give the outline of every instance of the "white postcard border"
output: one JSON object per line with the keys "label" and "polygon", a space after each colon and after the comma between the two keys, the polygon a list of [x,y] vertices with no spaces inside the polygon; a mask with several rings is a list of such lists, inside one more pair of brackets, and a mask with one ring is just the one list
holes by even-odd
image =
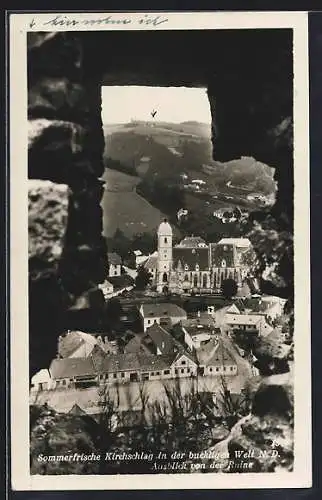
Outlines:
{"label": "white postcard border", "polygon": [[[164,489],[229,489],[252,488],[297,488],[310,487],[312,483],[311,430],[311,370],[310,303],[310,228],[308,102],[308,21],[306,12],[242,12],[132,13],[83,13],[61,14],[83,23],[85,18],[91,20],[93,25],[53,26],[44,24],[60,13],[15,13],[10,15],[9,51],[10,97],[10,296],[11,307],[10,316],[11,337],[10,341],[11,361],[11,476],[13,490],[87,490]],[[242,28],[294,28],[294,199],[295,213],[294,217],[295,239],[294,244],[295,266],[295,367],[294,371],[295,401],[295,454],[294,471],[290,473],[222,474],[218,473],[196,474],[125,475],[105,476],[31,476],[29,472],[29,400],[28,321],[28,261],[27,132],[27,62],[26,31],[75,31],[159,29],[165,30],[182,29],[238,29]],[[131,19],[130,25],[98,25],[93,21],[108,15]],[[145,14],[152,17],[159,15],[168,20],[156,26],[138,24]]]}

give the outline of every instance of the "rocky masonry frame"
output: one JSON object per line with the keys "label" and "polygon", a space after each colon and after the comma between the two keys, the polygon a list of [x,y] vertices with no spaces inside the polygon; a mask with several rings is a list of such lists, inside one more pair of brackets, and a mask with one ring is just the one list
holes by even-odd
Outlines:
{"label": "rocky masonry frame", "polygon": [[[96,286],[104,281],[108,267],[106,246],[102,233],[102,211],[100,203],[104,188],[102,182],[104,141],[101,117],[101,85],[145,85],[207,87],[213,121],[213,152],[215,160],[224,161],[246,155],[274,167],[278,190],[276,202],[272,209],[261,214],[261,239],[274,230],[275,240],[267,250],[272,255],[275,245],[282,249],[276,258],[275,277],[262,279],[263,291],[287,298],[292,309],[293,291],[293,87],[292,29],[263,30],[218,30],[115,32],[64,32],[28,33],[28,102],[29,248],[30,376],[39,370],[39,358],[44,363],[44,352],[48,353],[48,366],[56,351],[56,341],[67,314],[81,323],[85,315],[100,307],[105,300]],[[249,235],[263,265],[266,258],[257,229],[251,227]],[[260,279],[264,267],[258,269]]]}

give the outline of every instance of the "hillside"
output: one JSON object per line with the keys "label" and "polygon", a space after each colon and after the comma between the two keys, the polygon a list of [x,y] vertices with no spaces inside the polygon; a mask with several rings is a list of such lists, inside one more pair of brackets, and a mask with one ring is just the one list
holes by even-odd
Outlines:
{"label": "hillside", "polygon": [[[234,186],[243,186],[247,184],[256,191],[263,192],[269,194],[274,191],[273,174],[273,169],[250,158],[242,158],[225,163],[215,162],[212,157],[212,146],[210,138],[211,130],[210,125],[193,122],[184,122],[180,124],[174,124],[163,122],[148,122],[134,121],[127,124],[109,125],[104,127],[105,137],[105,158],[119,161],[135,175],[142,177],[152,175],[178,177],[183,173],[189,174],[193,177],[199,173],[203,177],[199,177],[210,185],[222,185],[229,182]],[[115,168],[112,164],[107,166]]]}
{"label": "hillside", "polygon": [[[190,212],[203,212],[210,217],[218,208],[240,206],[252,210],[257,207],[246,197],[254,193],[271,197],[275,190],[275,183],[273,179],[274,170],[252,158],[245,157],[225,163],[214,161],[212,157],[212,144],[210,138],[210,125],[191,121],[178,124],[162,122],[151,122],[133,121],[127,124],[118,124],[105,126],[105,152],[104,157],[106,172],[110,170],[129,175],[132,179],[133,187],[132,192],[122,196],[122,201],[116,195],[109,194],[109,201],[106,197],[105,205],[115,209],[104,216],[109,219],[109,231],[118,226],[127,232],[135,232],[140,229],[150,230],[156,223],[159,215],[165,214],[175,223],[178,209],[185,208]],[[116,206],[111,207],[112,196],[119,209],[115,210]],[[203,181],[202,185],[196,187],[195,180]],[[140,207],[136,216],[133,215],[135,207]],[[127,214],[131,214],[131,221],[126,222]],[[145,201],[150,204],[151,212],[148,216],[148,206]],[[154,213],[153,206],[160,211]],[[117,218],[123,219],[121,224]]]}

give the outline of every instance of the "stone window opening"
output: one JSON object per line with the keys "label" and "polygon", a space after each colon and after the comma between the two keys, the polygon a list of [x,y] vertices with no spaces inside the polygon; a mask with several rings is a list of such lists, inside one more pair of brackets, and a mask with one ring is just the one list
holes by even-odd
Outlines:
{"label": "stone window opening", "polygon": [[[57,33],[57,49],[54,50],[54,57],[61,53],[64,55],[66,50],[67,56],[70,56],[71,47],[76,54],[83,53],[82,60],[77,61],[80,71],[86,78],[79,85],[84,91],[80,93],[82,100],[85,91],[89,93],[89,102],[87,111],[88,117],[83,116],[82,106],[83,102],[77,102],[77,95],[72,106],[68,107],[61,106],[62,112],[57,105],[53,112],[57,119],[65,120],[73,125],[75,120],[75,128],[82,129],[84,124],[88,121],[91,125],[93,134],[93,142],[87,140],[85,144],[90,144],[90,149],[85,145],[72,143],[73,149],[72,153],[80,148],[81,152],[78,156],[83,155],[88,155],[88,160],[93,166],[92,170],[94,174],[88,181],[81,173],[76,183],[80,185],[84,184],[83,194],[85,195],[84,207],[91,197],[93,210],[94,211],[100,206],[100,197],[95,193],[99,191],[100,176],[103,174],[101,164],[102,164],[103,146],[99,144],[103,141],[102,126],[99,114],[99,110],[101,106],[101,101],[99,92],[101,87],[113,83],[117,82],[117,85],[127,85],[130,78],[132,83],[134,77],[135,85],[140,85],[147,84],[154,85],[159,84],[167,86],[172,79],[177,86],[182,85],[182,72],[180,75],[180,69],[171,69],[169,77],[165,76],[162,82],[158,81],[158,76],[155,77],[154,68],[149,72],[147,69],[148,66],[146,62],[146,67],[142,66],[135,75],[131,77],[131,73],[126,67],[132,63],[128,58],[125,63],[125,71],[121,72],[118,69],[116,63],[112,61],[112,70],[109,68],[104,68],[102,63],[97,63],[96,58],[93,58],[94,50],[97,46],[97,37],[105,43],[105,35],[107,41],[114,37],[122,39],[123,34],[115,32],[97,33],[80,33],[75,36],[75,32],[71,34],[71,43],[67,44],[70,32],[63,33],[64,39],[61,38],[62,33]],[[100,282],[97,277],[100,273],[97,255],[103,255],[103,239],[101,250],[99,239],[102,232],[100,226],[101,222],[99,215],[97,218],[97,230],[93,226],[88,236],[89,248],[93,247],[93,254],[95,257],[91,258],[91,263],[89,267],[89,282],[92,287],[92,282]],[[193,69],[191,73],[187,72],[184,81],[187,86],[191,86],[196,85],[204,87],[208,87],[210,107],[213,109],[215,100],[215,92],[212,85],[211,77],[209,77],[209,81],[205,81],[200,70]],[[48,118],[32,100],[29,106],[31,118]],[[28,33],[28,44],[32,49],[32,36],[36,35],[40,37],[39,45],[41,48],[41,54],[46,48],[46,40],[44,36],[41,40],[41,35],[33,33]],[[36,162],[29,161],[30,179],[38,179],[37,168]],[[85,228],[75,229],[70,223],[69,232],[70,236],[75,235],[87,236]],[[257,157],[256,153],[257,143],[252,142],[251,129],[249,135],[249,141],[250,151],[246,152]],[[45,62],[37,68],[41,77],[47,76],[46,73],[47,68]],[[228,160],[228,158],[222,158],[229,153],[225,149],[224,143],[220,143],[220,147],[224,150],[220,152],[222,162]],[[290,211],[288,198],[287,197],[284,209],[286,219],[290,216],[289,211]],[[87,291],[86,286],[85,288],[70,295],[75,299],[82,293]],[[59,183],[56,185],[63,185],[65,181],[63,177],[63,173],[58,173]],[[218,97],[218,102],[221,103],[221,108],[224,108],[225,95]],[[65,61],[65,57],[57,58],[57,66],[60,71],[65,68],[60,67],[60,60]],[[241,64],[236,71],[238,76],[240,72],[243,77],[243,65]],[[74,219],[81,218],[82,211],[80,209],[79,214],[74,213]],[[29,89],[30,95],[32,94],[34,82],[29,83]],[[49,95],[55,97],[55,90],[51,90],[48,86]],[[188,35],[188,40],[190,36],[207,36],[207,33],[200,35],[196,34]],[[66,102],[70,96],[68,88],[66,88]],[[31,336],[33,333],[33,329],[36,330],[36,327],[31,324],[30,329]],[[28,61],[28,67],[32,70],[33,63]],[[38,57],[37,53],[29,60],[32,61]],[[227,131],[223,130],[222,135],[226,139]],[[83,201],[77,199],[77,203],[81,206]],[[74,269],[74,265],[72,259],[70,267]],[[68,269],[68,265],[64,261],[64,268]],[[244,115],[241,112],[240,114],[244,123]],[[272,154],[277,154],[272,146]],[[52,180],[55,188],[57,180]],[[64,113],[64,117],[61,119],[60,112]],[[75,91],[72,84],[70,92]],[[220,112],[218,112],[218,118],[220,124]],[[94,241],[97,246],[94,253]],[[272,79],[273,86],[278,87]],[[265,161],[265,158],[259,158],[260,161]],[[37,75],[33,75],[33,80],[35,80]],[[87,82],[91,82],[86,89]],[[215,130],[215,123],[213,123],[213,130]],[[235,67],[232,61],[231,68]],[[55,242],[63,247],[60,242]],[[37,93],[41,98],[41,92]],[[31,289],[35,284],[31,283]],[[136,33],[132,38],[135,40]],[[218,71],[219,78],[220,80],[220,71]],[[265,79],[267,79],[267,75],[265,72]],[[146,33],[141,36],[148,36]],[[40,315],[42,308],[39,308]],[[234,149],[234,144],[230,145]],[[73,186],[70,191],[74,191]],[[161,31],[158,35],[162,36]],[[255,111],[261,111],[261,108]],[[133,36],[129,34],[125,36]],[[74,255],[78,255],[76,251]],[[95,158],[91,159],[92,155]],[[75,263],[78,260],[74,259]],[[77,49],[83,49],[83,51]]]}

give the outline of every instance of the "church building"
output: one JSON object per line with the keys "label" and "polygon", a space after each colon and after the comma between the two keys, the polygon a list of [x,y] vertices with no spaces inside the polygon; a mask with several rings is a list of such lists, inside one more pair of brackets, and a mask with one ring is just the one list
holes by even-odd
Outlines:
{"label": "church building", "polygon": [[240,288],[244,280],[248,276],[249,269],[245,255],[253,251],[250,242],[247,238],[225,238],[216,243],[207,243],[200,237],[186,237],[178,244],[173,247],[173,230],[166,218],[159,226],[157,233],[158,239],[158,249],[153,259],[146,263],[145,267],[152,274],[152,283],[160,293],[167,290],[177,293],[208,293],[220,291],[224,279],[234,279]]}

